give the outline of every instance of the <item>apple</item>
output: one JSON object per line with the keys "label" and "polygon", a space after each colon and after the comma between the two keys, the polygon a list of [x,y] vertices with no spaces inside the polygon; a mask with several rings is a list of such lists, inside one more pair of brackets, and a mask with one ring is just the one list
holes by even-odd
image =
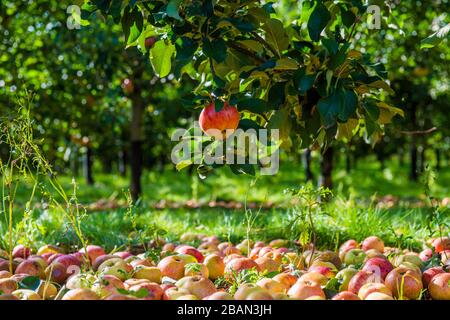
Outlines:
{"label": "apple", "polygon": [[99,275],[100,274],[105,275],[110,274],[108,275],[113,275],[119,278],[120,280],[125,281],[130,275],[133,269],[131,265],[127,264],[123,259],[116,257],[118,258],[115,258],[109,259],[103,262],[98,268]]}
{"label": "apple", "polygon": [[321,252],[317,258],[315,262],[317,261],[317,262],[321,261],[324,262],[328,262],[332,263],[335,267],[335,268],[340,269],[342,264],[342,262],[338,254],[332,251],[327,251]]}
{"label": "apple", "polygon": [[[231,260],[241,258],[245,258],[245,257],[239,254],[236,254],[235,253],[228,255],[224,256],[223,261],[225,265],[229,263]],[[254,260],[253,257],[252,260]]]}
{"label": "apple", "polygon": [[25,289],[20,289],[13,292],[11,293],[15,296],[21,300],[42,300],[41,296],[37,293],[31,290]]}
{"label": "apple", "polygon": [[169,256],[164,258],[158,263],[158,267],[161,271],[162,276],[170,277],[171,278],[176,280],[181,279],[184,275],[184,268],[186,264],[185,260],[183,260],[180,256],[176,255],[172,256]]}
{"label": "apple", "polygon": [[142,266],[149,267],[155,266],[154,265],[150,259],[141,259],[136,257],[136,259],[134,259],[129,263],[135,268]]}
{"label": "apple", "polygon": [[302,300],[304,300],[310,297],[314,296],[318,296],[324,298],[325,298],[325,294],[321,287],[318,283],[309,281],[303,281],[300,279],[289,289],[288,294],[288,296],[294,298]]}
{"label": "apple", "polygon": [[450,261],[450,250],[445,250],[440,252],[441,258],[441,262],[444,264],[448,262],[446,261]]}
{"label": "apple", "polygon": [[277,248],[285,247],[289,245],[289,241],[285,239],[274,239],[276,240],[272,240],[269,244],[270,247]]}
{"label": "apple", "polygon": [[89,245],[85,247],[87,248],[83,248],[79,250],[79,253],[86,255],[86,252],[89,259],[91,264],[100,256],[105,255],[105,252],[103,248],[99,246],[95,245]]}
{"label": "apple", "polygon": [[69,277],[65,285],[67,289],[78,289],[82,288],[83,289],[87,289],[91,288],[93,283],[97,280],[93,275],[78,273],[80,274],[75,274]]}
{"label": "apple", "polygon": [[127,78],[125,79],[124,79],[121,85],[122,88],[125,94],[129,95],[130,94],[134,91],[134,86],[132,80],[128,78]]}
{"label": "apple", "polygon": [[358,295],[361,300],[365,300],[368,295],[374,292],[378,292],[386,294],[392,296],[392,292],[391,291],[385,284],[381,283],[365,283],[360,289],[358,293]]}
{"label": "apple", "polygon": [[366,251],[365,250],[366,256],[364,263],[365,262],[370,259],[376,257],[386,259],[388,258],[382,253],[381,253],[375,249],[370,249]]}
{"label": "apple", "polygon": [[116,252],[112,255],[117,256],[125,260],[126,259],[132,256],[133,256],[130,252],[122,251],[118,251],[120,252]]}
{"label": "apple", "polygon": [[228,255],[236,254],[241,255],[241,251],[237,248],[234,246],[229,246],[227,247],[221,251],[221,254],[225,256],[230,256]]}
{"label": "apple", "polygon": [[201,129],[209,136],[211,136],[218,140],[222,140],[227,138],[235,131],[238,126],[240,117],[237,108],[234,106],[230,106],[228,102],[224,102],[222,109],[218,112],[216,111],[214,102],[212,102],[204,108],[200,114],[199,121]]}
{"label": "apple", "polygon": [[131,295],[117,294],[113,294],[108,296],[103,300],[138,300],[138,298]]}
{"label": "apple", "polygon": [[445,272],[442,267],[431,267],[423,272],[422,277],[422,282],[424,287],[427,288],[433,277],[437,275],[438,274],[445,273]]}
{"label": "apple", "polygon": [[99,298],[97,294],[93,291],[89,289],[83,288],[77,288],[79,289],[74,289],[70,290],[66,293],[64,295],[61,300],[99,300]]}
{"label": "apple", "polygon": [[67,279],[68,275],[66,271],[67,270],[65,266],[61,263],[57,262],[54,262],[48,266],[45,270],[46,279],[48,279],[54,282],[61,284]]}
{"label": "apple", "polygon": [[297,277],[289,273],[282,272],[284,273],[280,273],[274,276],[272,279],[278,282],[283,285],[286,291],[290,289],[296,282],[298,279]]}
{"label": "apple", "polygon": [[57,258],[61,256],[65,256],[64,255],[63,253],[55,253],[51,254],[51,255],[47,257],[47,263],[50,264]]}
{"label": "apple", "polygon": [[367,271],[372,272],[378,275],[384,280],[389,272],[393,270],[394,267],[392,265],[386,258],[375,257],[366,261],[362,269],[363,271]]}
{"label": "apple", "polygon": [[109,254],[105,254],[97,257],[92,264],[92,269],[95,271],[97,271],[99,266],[104,262],[108,260],[113,258],[117,258],[117,256]]}
{"label": "apple", "polygon": [[143,298],[141,299],[146,300],[161,300],[163,296],[164,292],[162,288],[157,283],[151,282],[142,282],[144,283],[137,284],[131,287],[130,287],[129,291],[134,292],[132,291],[136,292],[143,289],[147,290],[148,294]]}
{"label": "apple", "polygon": [[95,292],[99,297],[104,298],[113,294],[117,294],[119,293],[117,289],[125,289],[124,283],[118,278],[112,275],[102,275],[98,277],[98,279],[93,284],[91,290]]}
{"label": "apple", "polygon": [[176,300],[198,300],[200,299],[196,296],[192,294],[187,294],[189,295],[184,295],[177,298]]}
{"label": "apple", "polygon": [[281,267],[280,263],[277,262],[267,257],[263,256],[256,259],[255,261],[258,266],[260,271],[264,273],[277,272],[279,272]]}
{"label": "apple", "polygon": [[18,282],[10,278],[6,279],[0,279],[0,292],[2,292],[4,294],[9,294],[13,292],[18,289]]}
{"label": "apple", "polygon": [[259,288],[261,289],[251,291],[247,296],[245,300],[273,300],[271,293],[266,290],[262,288]]}
{"label": "apple", "polygon": [[308,272],[302,275],[299,279],[300,281],[309,282],[314,282],[320,285],[326,285],[326,284],[328,281],[327,277],[320,273],[313,271],[312,272]]}
{"label": "apple", "polygon": [[309,272],[317,272],[322,274],[328,278],[334,278],[337,272],[336,266],[332,263],[323,261],[315,260],[311,266],[308,269]]}
{"label": "apple", "polygon": [[348,291],[342,291],[332,297],[332,300],[359,300],[361,299],[357,295],[352,292]]}
{"label": "apple", "polygon": [[209,277],[211,280],[215,280],[220,277],[224,275],[225,264],[224,264],[223,260],[219,255],[215,254],[211,254],[205,257],[204,263],[208,270]]}
{"label": "apple", "polygon": [[418,255],[412,254],[402,254],[404,255],[397,256],[395,259],[395,264],[398,266],[405,263],[410,263],[414,265],[420,269],[423,265],[423,262]]}
{"label": "apple", "polygon": [[31,253],[31,249],[21,244],[14,247],[12,253],[13,258],[21,258],[26,259]]}
{"label": "apple", "polygon": [[432,258],[433,254],[432,250],[428,248],[420,252],[419,257],[423,262],[425,262]]}
{"label": "apple", "polygon": [[172,251],[174,251],[176,246],[174,245],[176,244],[171,243],[167,243],[162,247],[162,251],[174,252]]}
{"label": "apple", "polygon": [[75,256],[71,255],[63,255],[55,258],[51,263],[60,263],[65,266],[67,273],[71,274],[72,273],[77,270],[79,270],[80,265],[81,267],[81,262]]}
{"label": "apple", "polygon": [[436,239],[435,239],[432,244],[435,250],[435,252],[439,253],[445,250],[450,250],[450,237],[441,237]]}
{"label": "apple", "polygon": [[428,286],[428,290],[432,298],[436,300],[450,300],[450,273],[442,273],[434,276],[431,280]]}
{"label": "apple", "polygon": [[36,276],[42,279],[45,279],[45,267],[44,267],[36,260],[25,260],[18,265],[15,271],[15,274],[26,274],[32,276]]}
{"label": "apple", "polygon": [[265,256],[266,254],[274,251],[275,250],[271,247],[267,246],[266,247],[262,247],[259,251],[258,254],[261,258],[261,256]]}
{"label": "apple", "polygon": [[190,291],[188,289],[175,287],[171,287],[164,291],[163,300],[175,300],[179,297],[183,296],[191,294],[190,293]]}
{"label": "apple", "polygon": [[337,273],[335,278],[339,280],[341,283],[340,288],[339,286],[339,291],[343,292],[348,290],[348,285],[353,276],[357,273],[358,273],[358,270],[352,267],[348,267],[341,270]]}
{"label": "apple", "polygon": [[232,272],[236,272],[238,273],[246,269],[253,269],[253,268],[259,271],[259,267],[257,263],[253,260],[249,258],[236,258],[227,263],[225,269],[225,274],[231,274]]}
{"label": "apple", "polygon": [[161,281],[162,275],[161,270],[156,267],[138,266],[135,270],[133,277],[137,279],[146,279],[150,281],[150,282],[161,283]]}
{"label": "apple", "polygon": [[348,291],[350,291],[356,294],[358,294],[359,291],[361,287],[367,283],[382,282],[382,281],[379,276],[371,272],[363,271],[358,271],[351,279],[348,285]]}
{"label": "apple", "polygon": [[145,40],[145,48],[148,50],[152,48],[155,43],[158,39],[157,37],[153,36],[151,37],[147,37]]}
{"label": "apple", "polygon": [[130,278],[123,282],[126,290],[128,290],[132,287],[139,284],[147,283],[152,282],[146,279],[140,279]]}
{"label": "apple", "polygon": [[358,248],[358,244],[356,241],[356,240],[351,239],[349,240],[348,240],[341,245],[339,249],[339,256],[340,260],[344,260],[345,255],[349,250]]}
{"label": "apple", "polygon": [[220,291],[218,291],[202,299],[205,300],[234,300],[233,296],[230,294],[226,292]]}
{"label": "apple", "polygon": [[51,245],[45,245],[41,247],[40,247],[37,252],[36,254],[39,256],[41,256],[44,254],[50,254],[63,253],[64,250],[61,248],[57,246]]}
{"label": "apple", "polygon": [[371,250],[369,249],[374,249],[382,253],[384,252],[384,242],[379,238],[375,236],[371,236],[369,237],[368,237],[363,241],[361,246],[364,251]]}
{"label": "apple", "polygon": [[53,300],[56,296],[58,292],[58,290],[56,286],[52,283],[48,281],[41,281],[36,291],[39,295],[41,297],[45,300]]}
{"label": "apple", "polygon": [[402,299],[406,297],[406,298],[411,299],[417,299],[421,294],[423,286],[420,274],[410,269],[402,267],[397,267],[390,272],[386,277],[385,281],[385,285],[392,291],[394,297]]}
{"label": "apple", "polygon": [[255,290],[264,290],[261,288],[253,283],[244,283],[243,285],[239,286],[234,295],[234,299],[237,300],[246,300],[247,297],[250,293],[251,292]]}
{"label": "apple", "polygon": [[198,275],[207,278],[209,277],[209,271],[207,266],[203,264],[199,263],[190,263],[185,265],[185,271],[184,275],[187,276],[193,276]]}
{"label": "apple", "polygon": [[351,249],[347,251],[344,257],[344,263],[347,265],[358,265],[363,263],[365,259],[366,255],[366,253],[361,249]]}
{"label": "apple", "polygon": [[394,300],[394,298],[390,295],[380,292],[372,292],[364,299],[367,300]]}
{"label": "apple", "polygon": [[10,278],[12,275],[9,271],[3,270],[1,271],[0,272],[0,279]]}
{"label": "apple", "polygon": [[272,294],[277,293],[284,293],[287,291],[285,286],[279,282],[271,278],[262,278],[256,282],[257,285],[262,288],[266,290]]}
{"label": "apple", "polygon": [[213,282],[206,278],[199,276],[190,276],[179,279],[175,284],[178,287],[188,289],[192,294],[201,299],[212,294],[217,291],[215,286]]}
{"label": "apple", "polygon": [[204,261],[204,257],[200,251],[195,248],[191,246],[185,245],[179,247],[174,251],[181,254],[185,254],[193,256],[199,263],[202,263]]}
{"label": "apple", "polygon": [[0,294],[0,301],[3,300],[20,300],[17,297],[11,294]]}

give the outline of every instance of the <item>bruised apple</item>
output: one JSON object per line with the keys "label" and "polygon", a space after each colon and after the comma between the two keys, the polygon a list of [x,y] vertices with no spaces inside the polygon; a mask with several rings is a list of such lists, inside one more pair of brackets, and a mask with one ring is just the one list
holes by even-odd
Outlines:
{"label": "bruised apple", "polygon": [[385,283],[388,288],[392,291],[394,297],[399,298],[417,299],[421,294],[423,287],[421,275],[414,271],[410,269],[403,267],[399,267],[394,269],[386,276]]}
{"label": "bruised apple", "polygon": [[211,136],[218,140],[222,140],[227,138],[235,131],[238,126],[239,120],[239,112],[235,106],[231,106],[225,101],[221,110],[217,112],[215,108],[215,104],[216,103],[212,102],[204,108],[201,113],[199,119],[200,126],[203,131],[209,136]]}
{"label": "bruised apple", "polygon": [[199,276],[189,276],[181,279],[177,281],[175,285],[180,288],[188,289],[192,294],[201,299],[214,293],[217,291],[215,286],[213,282],[206,278]]}

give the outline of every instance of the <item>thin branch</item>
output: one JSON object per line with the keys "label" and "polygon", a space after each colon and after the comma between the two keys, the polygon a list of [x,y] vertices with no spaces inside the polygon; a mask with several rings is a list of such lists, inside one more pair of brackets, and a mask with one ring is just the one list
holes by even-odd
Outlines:
{"label": "thin branch", "polygon": [[408,135],[424,135],[429,134],[433,132],[438,130],[438,128],[437,127],[433,127],[431,128],[426,130],[410,131],[400,131],[400,133]]}

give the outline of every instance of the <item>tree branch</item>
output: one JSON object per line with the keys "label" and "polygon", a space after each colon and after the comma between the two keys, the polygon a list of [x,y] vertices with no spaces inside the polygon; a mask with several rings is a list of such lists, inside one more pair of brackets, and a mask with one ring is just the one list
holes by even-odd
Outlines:
{"label": "tree branch", "polygon": [[270,51],[277,57],[280,58],[280,54],[264,39],[258,34],[257,33],[253,31],[252,33],[251,31],[251,35],[260,43]]}
{"label": "tree branch", "polygon": [[260,63],[265,63],[266,61],[260,57],[258,56],[253,52],[240,46],[233,42],[229,41],[225,44],[231,48],[245,55],[246,55]]}
{"label": "tree branch", "polygon": [[433,132],[438,130],[438,128],[437,127],[433,127],[431,128],[426,130],[418,131],[400,131],[400,133],[408,135],[424,135],[429,134]]}

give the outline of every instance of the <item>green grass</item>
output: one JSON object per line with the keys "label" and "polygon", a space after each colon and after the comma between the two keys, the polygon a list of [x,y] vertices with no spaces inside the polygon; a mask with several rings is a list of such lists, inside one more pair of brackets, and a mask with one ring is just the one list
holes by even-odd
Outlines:
{"label": "green grass", "polygon": [[[249,176],[235,176],[227,169],[219,170],[205,180],[201,180],[184,172],[178,173],[170,169],[163,172],[146,172],[143,179],[143,202],[136,210],[137,230],[133,229],[131,221],[126,214],[127,208],[102,212],[89,213],[81,220],[83,233],[90,243],[102,244],[109,249],[150,240],[156,232],[165,232],[164,237],[176,241],[181,234],[188,232],[217,235],[224,240],[239,241],[247,235],[245,210],[229,210],[221,208],[177,209],[155,210],[150,204],[162,200],[182,202],[193,198],[195,183],[198,183],[198,200],[205,202],[212,200],[256,201],[260,202],[271,201],[282,207],[260,211],[250,232],[250,238],[265,240],[280,238],[298,239],[306,235],[311,236],[308,222],[301,219],[291,228],[294,218],[303,212],[304,207],[296,207],[290,204],[292,198],[283,192],[287,188],[297,188],[304,184],[303,168],[288,162],[283,162],[279,175],[260,177],[256,182]],[[423,197],[423,185],[409,182],[405,168],[399,168],[395,161],[390,162],[387,169],[381,171],[374,159],[368,158],[348,174],[338,167],[335,173],[335,199],[320,212],[314,211],[317,239],[320,246],[334,249],[339,243],[351,238],[360,240],[370,235],[377,235],[383,238],[387,244],[420,249],[423,240],[431,236],[425,227],[431,210],[426,208],[411,208],[408,203]],[[20,209],[28,199],[31,189],[22,185],[18,190],[16,199],[17,209],[15,215],[15,240],[37,247],[46,243],[70,245],[81,245],[61,212],[35,208],[31,218],[19,224],[23,215]],[[128,184],[128,178],[97,174],[95,186],[87,186],[82,179],[78,179],[77,197],[80,203],[87,204],[102,198],[124,199]],[[399,196],[406,201],[399,207],[384,209],[369,205],[372,194]],[[432,189],[434,195],[441,197],[449,194],[450,169],[438,173]],[[6,247],[7,221],[2,218],[0,223],[1,247]],[[70,177],[61,177],[60,181],[70,196],[72,187]],[[38,202],[45,198],[40,194],[34,199]],[[448,214],[444,221],[449,225],[450,219]],[[48,189],[44,181],[41,189]],[[448,233],[448,228],[443,231]]]}

